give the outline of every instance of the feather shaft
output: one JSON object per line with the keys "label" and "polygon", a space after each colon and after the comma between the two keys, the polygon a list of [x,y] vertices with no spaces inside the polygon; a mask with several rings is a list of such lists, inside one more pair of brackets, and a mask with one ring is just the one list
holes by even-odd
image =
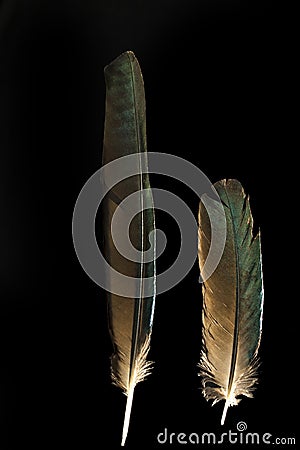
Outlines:
{"label": "feather shaft", "polygon": [[230,401],[231,400],[227,399],[226,398],[225,403],[221,419],[221,425],[224,425],[228,409],[230,402]]}
{"label": "feather shaft", "polygon": [[134,391],[134,386],[131,386],[127,395],[126,407],[125,412],[123,428],[122,437],[121,446],[124,446],[125,444],[128,432],[130,420],[132,406]]}

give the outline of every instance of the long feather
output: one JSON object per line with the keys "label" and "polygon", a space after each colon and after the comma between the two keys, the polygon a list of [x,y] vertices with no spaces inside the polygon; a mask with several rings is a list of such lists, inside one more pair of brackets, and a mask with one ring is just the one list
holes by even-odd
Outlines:
{"label": "long feather", "polygon": [[[152,262],[145,262],[143,255],[148,246],[148,236],[155,228],[153,203],[146,166],[146,124],[144,88],[142,74],[137,60],[132,52],[127,52],[121,55],[105,68],[106,94],[105,128],[104,132],[103,165],[117,158],[135,153],[138,155],[135,171],[136,175],[130,177],[113,187],[104,202],[103,212],[104,222],[104,250],[106,258],[113,268],[131,277],[137,278],[134,286],[135,298],[128,298],[108,293],[109,327],[114,348],[114,352],[111,359],[111,371],[114,384],[121,388],[127,396],[121,446],[124,446],[128,431],[134,391],[136,384],[144,379],[150,372],[152,363],[147,361],[152,327],[155,299],[155,235],[152,247]],[[131,243],[140,251],[140,260],[132,261],[122,256],[116,249],[112,240],[111,231],[111,220],[120,202],[135,191],[139,191],[137,207],[145,210],[135,216],[131,223],[130,230]],[[144,277],[153,277],[153,291],[151,297],[145,298],[143,281]],[[124,218],[128,212],[123,210]]]}
{"label": "long feather", "polygon": [[253,222],[249,202],[240,183],[236,180],[224,180],[217,182],[214,186],[219,196],[221,203],[206,196],[200,203],[199,214],[199,257],[200,273],[204,265],[210,245],[210,221],[207,212],[217,225],[223,206],[225,214],[227,226],[226,242],[223,255],[217,268],[211,276],[203,285],[203,323],[202,338],[203,342],[200,364],[204,397],[208,400],[212,400],[214,404],[224,398],[225,403],[221,421],[222,426],[225,420],[228,407],[238,404],[240,395],[252,397],[257,382],[258,350],[260,343],[262,327],[263,290],[260,233],[253,237]]}

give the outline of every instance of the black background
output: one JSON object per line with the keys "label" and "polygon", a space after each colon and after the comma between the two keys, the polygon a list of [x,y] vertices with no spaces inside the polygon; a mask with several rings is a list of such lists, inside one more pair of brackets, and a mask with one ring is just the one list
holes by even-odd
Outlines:
{"label": "black background", "polygon": [[[225,430],[235,430],[239,419],[248,423],[248,430],[287,437],[295,435],[296,418],[291,406],[297,403],[298,376],[296,367],[297,277],[293,279],[291,255],[295,253],[297,191],[293,187],[296,145],[290,137],[294,127],[294,48],[292,14],[270,1],[143,1],[8,0],[0,2],[0,149],[1,192],[0,251],[0,449],[82,448],[119,447],[126,398],[110,383],[109,358],[112,350],[107,327],[105,293],[86,276],[78,262],[72,245],[71,224],[74,203],[85,181],[100,167],[104,117],[105,90],[103,68],[124,50],[134,50],[143,71],[146,91],[148,150],[178,155],[197,165],[213,181],[233,177],[239,179],[250,196],[255,224],[261,228],[265,291],[264,323],[261,356],[260,383],[254,399],[243,399],[239,406],[229,410]],[[150,356],[155,362],[153,374],[136,389],[127,447],[161,448],[155,437],[166,427],[171,432],[220,432],[221,404],[211,408],[202,397],[197,369],[201,345],[201,293],[197,264],[178,286],[158,297]],[[157,221],[168,236],[167,254],[158,262],[160,270],[173,262],[179,243],[179,232],[171,219],[161,212]],[[170,179],[154,177],[153,184],[179,194],[196,215],[199,201],[190,190]]]}

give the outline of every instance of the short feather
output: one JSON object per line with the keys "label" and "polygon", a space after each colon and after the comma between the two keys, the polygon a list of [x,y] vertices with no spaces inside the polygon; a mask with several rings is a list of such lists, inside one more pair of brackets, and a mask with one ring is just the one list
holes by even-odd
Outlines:
{"label": "short feather", "polygon": [[[259,365],[258,354],[262,330],[263,288],[260,235],[253,237],[253,222],[249,202],[240,183],[236,180],[221,180],[214,185],[224,209],[227,226],[227,233],[224,251],[220,262],[215,271],[203,285],[203,310],[202,349],[200,361],[200,376],[202,377],[203,395],[214,404],[225,399],[225,404],[221,423],[224,423],[228,406],[237,405],[241,395],[252,397],[258,380],[257,369]],[[204,265],[210,245],[210,226],[209,215],[217,218],[220,203],[216,200],[200,202],[199,213],[199,233],[198,250],[200,273]],[[210,212],[205,208],[211,208]]]}

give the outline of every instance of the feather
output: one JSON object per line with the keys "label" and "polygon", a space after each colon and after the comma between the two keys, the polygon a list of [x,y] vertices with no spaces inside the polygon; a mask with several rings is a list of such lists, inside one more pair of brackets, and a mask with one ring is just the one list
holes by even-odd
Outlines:
{"label": "feather", "polygon": [[[122,389],[127,398],[121,446],[124,446],[127,435],[134,391],[136,384],[144,379],[150,372],[152,363],[147,360],[151,334],[155,301],[155,238],[154,234],[155,226],[153,202],[147,170],[146,145],[146,125],[144,88],[142,74],[137,60],[132,52],[125,52],[105,68],[106,98],[105,123],[103,153],[103,165],[117,158],[134,153],[138,155],[135,171],[136,175],[130,177],[114,186],[104,200],[103,212],[104,234],[104,253],[107,260],[114,269],[136,279],[134,283],[134,294],[132,299],[109,293],[108,299],[109,327],[114,349],[111,361],[111,370],[113,383]],[[135,216],[130,225],[130,237],[132,244],[141,252],[138,261],[132,261],[122,256],[116,249],[112,240],[110,227],[113,215],[121,201],[131,194],[139,190],[137,207],[142,211]],[[154,279],[152,295],[145,298],[143,280],[146,276]],[[148,246],[149,233],[152,233],[153,242],[150,250],[152,256],[150,262],[145,262],[143,255]],[[124,219],[128,211],[123,210]]]}
{"label": "feather", "polygon": [[241,395],[252,397],[257,381],[257,369],[259,364],[257,355],[261,337],[262,327],[263,291],[260,233],[253,237],[253,222],[249,202],[240,183],[236,179],[218,181],[214,186],[222,203],[205,196],[201,200],[199,210],[199,246],[198,250],[200,273],[204,265],[210,245],[210,224],[209,215],[216,225],[223,209],[226,218],[227,228],[226,242],[222,257],[215,271],[203,285],[203,307],[202,348],[200,364],[200,376],[202,376],[203,395],[208,400],[212,400],[214,404],[224,399],[225,403],[221,421],[222,426],[225,420],[228,407],[238,404]]}

